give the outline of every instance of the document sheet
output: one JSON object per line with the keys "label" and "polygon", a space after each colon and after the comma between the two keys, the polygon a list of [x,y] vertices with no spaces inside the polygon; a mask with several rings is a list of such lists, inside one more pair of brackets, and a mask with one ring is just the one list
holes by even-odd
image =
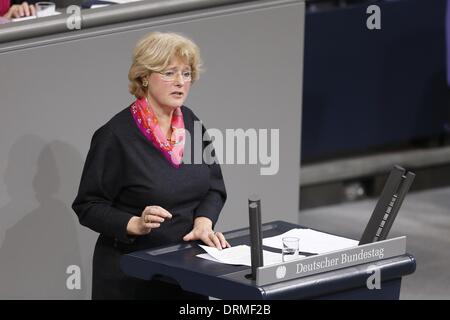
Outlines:
{"label": "document sheet", "polygon": [[277,248],[281,250],[282,246],[282,237],[295,237],[299,238],[299,251],[304,252],[320,254],[338,250],[357,246],[359,242],[355,240],[333,235],[309,229],[292,229],[277,236],[266,238],[263,239],[263,245],[270,247]]}
{"label": "document sheet", "polygon": [[[197,255],[198,257],[222,263],[236,265],[242,265],[251,266],[251,255],[250,246],[246,245],[240,245],[220,250],[216,248],[200,245],[207,253]],[[282,262],[282,257],[281,253],[276,253],[264,250],[263,251],[263,260],[264,266],[278,263]]]}
{"label": "document sheet", "polygon": [[[276,236],[263,239],[263,245],[271,248],[279,249],[279,253],[263,250],[263,260],[264,266],[282,262],[282,256],[281,252],[282,246],[282,238],[287,237],[295,237],[299,238],[299,258],[305,257],[301,253],[303,252],[319,254],[357,246],[359,242],[355,240],[329,234],[309,229],[299,229],[295,228]],[[242,265],[251,266],[251,248],[247,245],[240,245],[220,250],[214,247],[210,247],[203,245],[199,245],[207,252],[202,254],[197,255],[197,257],[214,261],[220,263],[236,265]]]}

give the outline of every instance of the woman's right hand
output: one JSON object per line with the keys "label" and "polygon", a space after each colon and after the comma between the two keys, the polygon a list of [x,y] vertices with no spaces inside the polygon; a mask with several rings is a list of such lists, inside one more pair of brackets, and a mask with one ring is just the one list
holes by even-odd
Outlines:
{"label": "woman's right hand", "polygon": [[163,208],[159,206],[147,206],[143,211],[140,217],[135,216],[130,219],[127,226],[127,233],[130,235],[144,235],[150,233],[152,229],[159,228],[161,224],[167,219],[171,219],[172,215],[168,211]]}

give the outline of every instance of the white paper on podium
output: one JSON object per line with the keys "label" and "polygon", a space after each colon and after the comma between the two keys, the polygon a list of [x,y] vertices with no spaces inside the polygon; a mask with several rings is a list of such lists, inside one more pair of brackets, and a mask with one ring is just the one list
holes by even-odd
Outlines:
{"label": "white paper on podium", "polygon": [[[16,18],[12,18],[11,21],[16,22],[18,22],[27,20],[31,19],[35,19],[38,17],[34,15],[30,15],[32,16],[27,16]],[[48,14],[47,16],[43,17],[43,18],[47,17],[61,14],[62,13],[58,11],[54,11],[54,12]]]}
{"label": "white paper on podium", "polygon": [[282,237],[295,237],[299,238],[299,251],[314,253],[320,254],[333,251],[357,246],[359,242],[355,240],[333,235],[309,229],[292,229],[280,235],[263,239],[263,245],[270,247],[281,249],[282,247]]}
{"label": "white paper on podium", "polygon": [[106,7],[112,5],[110,4],[98,4],[94,5],[91,5],[90,8],[91,9],[101,8]]}
{"label": "white paper on podium", "polygon": [[105,0],[107,1],[116,3],[121,4],[123,4],[135,2],[141,1],[143,0]]}
{"label": "white paper on podium", "polygon": [[[214,247],[205,246],[204,244],[199,246],[208,253],[196,255],[197,257],[205,259],[214,261],[220,263],[236,265],[242,265],[251,266],[251,254],[250,247],[246,245],[240,245],[220,250]],[[263,250],[263,261],[265,266],[282,262],[282,257],[281,253],[274,253],[269,251]]]}

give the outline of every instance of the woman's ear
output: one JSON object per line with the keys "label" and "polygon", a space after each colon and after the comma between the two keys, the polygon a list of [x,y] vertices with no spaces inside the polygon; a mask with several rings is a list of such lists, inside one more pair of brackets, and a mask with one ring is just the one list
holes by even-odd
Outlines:
{"label": "woman's ear", "polygon": [[148,86],[148,76],[145,76],[141,78],[142,84],[145,88],[146,87]]}

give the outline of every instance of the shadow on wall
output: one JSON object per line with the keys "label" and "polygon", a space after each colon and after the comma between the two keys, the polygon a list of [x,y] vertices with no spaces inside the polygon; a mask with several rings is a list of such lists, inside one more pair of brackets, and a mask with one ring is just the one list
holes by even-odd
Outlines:
{"label": "shadow on wall", "polygon": [[[384,79],[380,84],[381,92],[380,107],[387,112],[379,112],[375,120],[379,125],[378,137],[388,134],[396,138],[399,142],[425,138],[435,138],[443,134],[448,120],[450,95],[446,84],[445,63],[445,45],[443,41],[443,27],[442,29],[420,30],[410,31],[398,35],[385,50],[384,62],[381,68],[382,75],[380,81]],[[389,141],[388,136],[385,141]]]}
{"label": "shadow on wall", "polygon": [[[68,290],[66,281],[70,275],[66,273],[67,266],[76,265],[82,268],[75,218],[70,206],[77,188],[70,177],[78,176],[82,161],[79,152],[70,145],[60,141],[48,143],[34,135],[26,135],[17,140],[10,150],[4,180],[10,200],[0,211],[0,299],[84,299],[86,295],[83,272],[81,270],[81,289]],[[77,170],[76,174],[71,172]]]}

